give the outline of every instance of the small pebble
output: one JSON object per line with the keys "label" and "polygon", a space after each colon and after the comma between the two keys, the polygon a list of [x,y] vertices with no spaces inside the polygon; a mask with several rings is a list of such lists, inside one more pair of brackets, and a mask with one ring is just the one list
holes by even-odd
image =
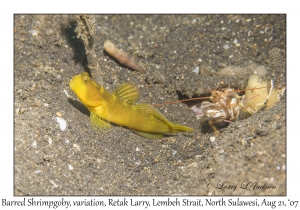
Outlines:
{"label": "small pebble", "polygon": [[62,117],[62,114],[60,112],[56,112],[56,116],[58,117]]}
{"label": "small pebble", "polygon": [[16,108],[18,109],[15,109],[15,113],[18,114],[20,113],[20,108]]}
{"label": "small pebble", "polygon": [[36,30],[33,30],[29,31],[32,35],[33,36],[37,36],[38,35],[38,31]]}
{"label": "small pebble", "polygon": [[223,46],[226,50],[230,48],[231,47],[227,44],[226,44]]}
{"label": "small pebble", "polygon": [[215,142],[215,138],[216,139],[213,135],[211,138],[210,136],[210,141],[213,142]]}
{"label": "small pebble", "polygon": [[27,110],[25,108],[21,108],[20,110],[20,114],[22,114]]}
{"label": "small pebble", "polygon": [[37,170],[33,173],[37,174],[43,172],[41,170]]}
{"label": "small pebble", "polygon": [[60,126],[60,128],[63,132],[66,128],[66,122],[63,118],[57,117],[56,118],[56,119]]}
{"label": "small pebble", "polygon": [[48,137],[48,141],[49,147],[52,143],[53,142],[51,137]]}
{"label": "small pebble", "polygon": [[81,151],[81,149],[79,145],[77,144],[73,144],[73,146],[77,151]]}
{"label": "small pebble", "polygon": [[266,153],[265,149],[264,151],[258,151],[257,153],[258,155],[262,155]]}
{"label": "small pebble", "polygon": [[34,100],[35,106],[40,107],[42,106],[42,102],[39,100],[37,99],[35,101]]}
{"label": "small pebble", "polygon": [[242,139],[238,142],[242,145],[246,145],[247,143],[247,141],[243,139]]}
{"label": "small pebble", "polygon": [[37,148],[37,142],[34,140],[32,143],[32,147],[35,148]]}
{"label": "small pebble", "polygon": [[195,74],[199,74],[199,66],[197,66],[192,72],[197,73]]}

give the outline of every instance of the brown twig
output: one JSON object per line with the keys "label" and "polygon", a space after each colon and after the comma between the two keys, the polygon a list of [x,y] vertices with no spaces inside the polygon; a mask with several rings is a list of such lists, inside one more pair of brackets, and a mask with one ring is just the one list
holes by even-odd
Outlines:
{"label": "brown twig", "polygon": [[110,54],[110,55],[118,60],[121,64],[130,68],[134,70],[138,71],[142,73],[145,73],[145,70],[139,65],[131,58],[130,57],[127,53],[123,51],[118,49],[113,43],[108,40],[104,43],[104,48],[106,52]]}

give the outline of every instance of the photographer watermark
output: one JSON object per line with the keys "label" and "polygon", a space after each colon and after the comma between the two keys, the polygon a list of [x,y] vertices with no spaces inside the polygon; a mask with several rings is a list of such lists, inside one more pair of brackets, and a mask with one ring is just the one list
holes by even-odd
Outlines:
{"label": "photographer watermark", "polygon": [[256,190],[271,190],[276,189],[276,186],[272,184],[263,182],[256,182],[244,181],[237,185],[232,184],[226,181],[219,181],[215,182],[208,182],[206,186],[207,188],[212,189],[212,188],[225,191],[225,190],[229,190],[230,191],[235,192],[238,188],[251,191]]}

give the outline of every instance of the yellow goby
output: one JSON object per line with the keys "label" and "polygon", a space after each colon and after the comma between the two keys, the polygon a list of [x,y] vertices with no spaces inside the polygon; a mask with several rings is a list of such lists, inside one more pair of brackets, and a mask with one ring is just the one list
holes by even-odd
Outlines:
{"label": "yellow goby", "polygon": [[103,130],[111,128],[110,122],[122,126],[129,128],[138,134],[144,137],[153,139],[162,137],[165,134],[184,132],[193,132],[194,130],[189,127],[173,123],[168,120],[157,110],[149,104],[133,104],[139,99],[139,90],[132,83],[125,83],[120,86],[112,93],[109,92],[103,87],[90,78],[87,72],[84,72],[73,77],[70,81],[70,89],[76,94],[79,99],[87,108],[90,112],[90,120],[92,125],[98,129]]}

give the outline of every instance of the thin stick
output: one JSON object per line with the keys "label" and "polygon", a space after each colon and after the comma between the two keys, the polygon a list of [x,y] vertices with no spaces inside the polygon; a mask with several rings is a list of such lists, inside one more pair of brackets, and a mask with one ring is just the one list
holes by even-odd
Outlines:
{"label": "thin stick", "polygon": [[134,70],[138,71],[142,73],[145,73],[145,70],[140,66],[131,58],[130,57],[127,53],[123,51],[118,49],[113,43],[108,40],[104,43],[104,48],[106,52],[110,54],[111,56],[115,58],[122,64]]}

